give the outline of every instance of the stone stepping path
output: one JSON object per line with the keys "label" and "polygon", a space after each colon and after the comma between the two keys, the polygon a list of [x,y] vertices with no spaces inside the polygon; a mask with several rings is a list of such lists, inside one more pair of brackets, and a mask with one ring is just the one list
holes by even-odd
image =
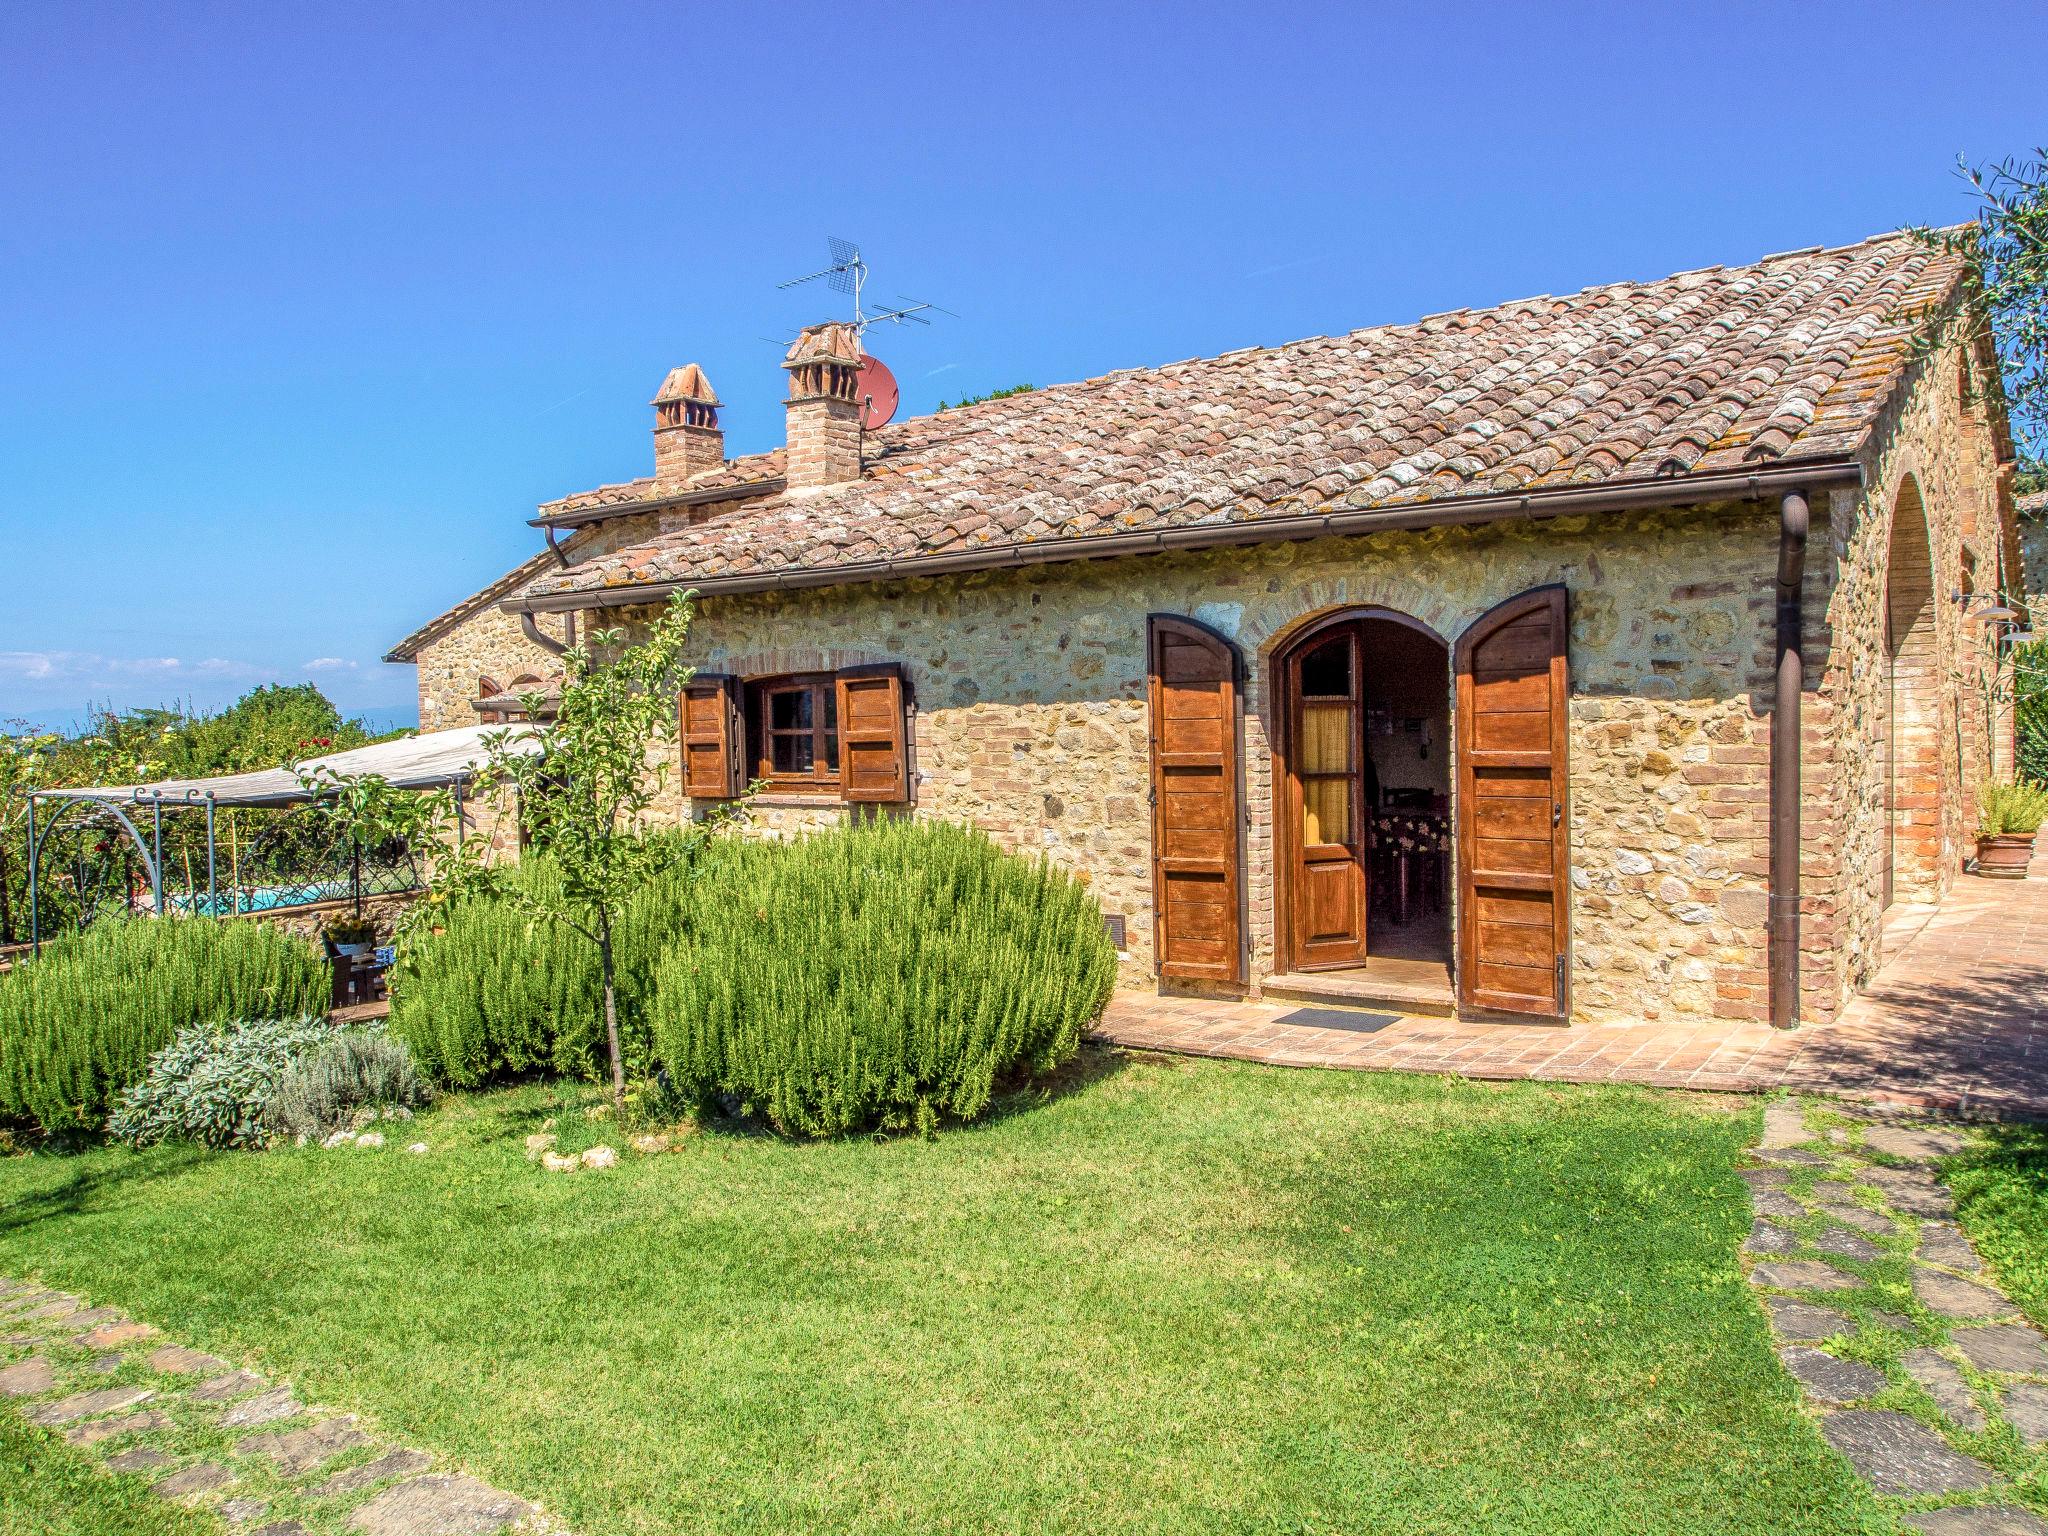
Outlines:
{"label": "stone stepping path", "polygon": [[1954,1204],[1933,1165],[1968,1145],[1961,1133],[1944,1127],[1837,1122],[1855,1110],[1784,1099],[1768,1105],[1755,1167],[1744,1169],[1755,1220],[1742,1251],[1779,1343],[1779,1359],[1818,1415],[1820,1432],[1876,1492],[1926,1505],[1939,1500],[1973,1500],[1899,1514],[1903,1527],[1933,1536],[2048,1536],[2048,1520],[1997,1496],[2015,1481],[2036,1488],[2048,1465],[2012,1451],[2048,1449],[2048,1343],[1998,1288],[1955,1220]]}
{"label": "stone stepping path", "polygon": [[213,1511],[240,1536],[491,1536],[497,1532],[569,1536],[533,1504],[460,1472],[435,1468],[431,1454],[378,1442],[355,1418],[303,1402],[290,1385],[160,1337],[158,1330],[110,1308],[88,1308],[83,1299],[41,1285],[0,1277],[0,1403],[97,1456],[108,1474],[140,1478],[165,1499]]}

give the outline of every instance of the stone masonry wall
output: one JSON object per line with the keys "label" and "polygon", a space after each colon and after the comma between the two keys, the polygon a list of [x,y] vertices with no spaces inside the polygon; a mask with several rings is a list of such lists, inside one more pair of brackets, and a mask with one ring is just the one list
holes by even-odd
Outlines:
{"label": "stone masonry wall", "polygon": [[[1106,911],[1127,917],[1126,983],[1149,986],[1153,972],[1144,619],[1152,611],[1190,615],[1235,638],[1248,659],[1244,732],[1248,917],[1255,979],[1274,970],[1272,765],[1266,726],[1272,658],[1301,623],[1338,607],[1377,603],[1418,617],[1448,642],[1497,601],[1555,580],[1571,588],[1574,1011],[1583,1018],[1764,1013],[1767,718],[1775,523],[1750,511],[1718,510],[1406,533],[1042,567],[1012,573],[707,600],[699,617],[697,662],[708,669],[754,675],[900,660],[915,689],[915,813],[972,820],[1008,847],[1042,854],[1091,885]],[[781,796],[758,807],[763,832],[787,836],[846,817],[848,808]],[[664,816],[684,814],[672,772]]]}
{"label": "stone masonry wall", "polygon": [[[561,672],[560,659],[526,638],[516,615],[505,613],[493,604],[421,648],[417,657],[420,724],[423,732],[478,725],[481,721],[473,706],[478,697],[478,678],[487,674],[503,685],[524,672],[544,676]],[[565,635],[564,621],[557,615],[542,615],[536,620],[541,631],[560,641]]]}
{"label": "stone masonry wall", "polygon": [[[1808,564],[1826,566],[1825,609],[1808,604],[1806,746],[1807,854],[1804,873],[1803,964],[1808,1017],[1828,1017],[1826,1000],[1865,985],[1881,963],[1886,859],[1894,860],[1893,899],[1931,902],[1946,892],[1973,851],[1976,786],[2010,754],[1993,750],[1983,686],[1995,656],[1987,626],[1969,620],[1955,598],[1973,556],[1972,585],[1987,594],[1998,590],[2001,517],[1994,452],[1981,401],[1963,384],[1952,352],[1918,368],[1887,414],[1865,455],[1865,490],[1835,497],[1825,545],[1816,535]],[[2010,712],[1998,711],[2000,729],[2010,730]]]}

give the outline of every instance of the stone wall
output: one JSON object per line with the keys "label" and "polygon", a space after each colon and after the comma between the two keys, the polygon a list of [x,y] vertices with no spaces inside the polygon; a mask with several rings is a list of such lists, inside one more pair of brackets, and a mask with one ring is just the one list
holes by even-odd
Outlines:
{"label": "stone wall", "polygon": [[1996,659],[1989,628],[1968,618],[1954,596],[1968,585],[1989,595],[1999,589],[2002,518],[1994,450],[1982,409],[1950,352],[1915,369],[1869,443],[1864,491],[1834,497],[1826,544],[1815,539],[1811,561],[1825,581],[1824,608],[1809,600],[1804,901],[1803,964],[1807,1017],[1829,1017],[1841,996],[1867,983],[1881,963],[1888,861],[1894,901],[1933,901],[1946,892],[1972,852],[1976,786],[2010,756],[1991,740],[1990,720],[2009,733],[2011,716],[1987,703],[1984,687]]}
{"label": "stone wall", "polygon": [[[416,660],[421,731],[426,732],[478,725],[481,719],[474,708],[480,677],[487,675],[504,685],[525,672],[544,677],[561,671],[559,658],[526,638],[517,616],[490,605],[419,649]],[[565,623],[559,615],[541,615],[536,621],[542,632],[560,641],[565,635]]]}

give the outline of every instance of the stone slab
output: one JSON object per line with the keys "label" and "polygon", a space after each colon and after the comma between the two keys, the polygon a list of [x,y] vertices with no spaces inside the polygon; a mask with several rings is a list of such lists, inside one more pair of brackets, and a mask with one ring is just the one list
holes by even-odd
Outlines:
{"label": "stone slab", "polygon": [[1823,1207],[1823,1212],[1830,1220],[1871,1235],[1888,1237],[1897,1233],[1898,1225],[1892,1218],[1862,1206],[1850,1204]]}
{"label": "stone slab", "polygon": [[1803,1109],[1797,1101],[1782,1099],[1767,1104],[1764,1110],[1761,1145],[1766,1148],[1789,1147],[1811,1139],[1806,1128]]}
{"label": "stone slab", "polygon": [[1810,1197],[1813,1203],[1830,1211],[1840,1208],[1866,1209],[1860,1203],[1852,1185],[1841,1181],[1822,1179],[1813,1185]]}
{"label": "stone slab", "polygon": [[1986,1419],[1960,1369],[1946,1357],[1930,1348],[1917,1348],[1906,1352],[1900,1363],[1907,1375],[1927,1392],[1945,1416],[1964,1429],[1975,1432],[1985,1428]]}
{"label": "stone slab", "polygon": [[533,1512],[530,1505],[468,1476],[456,1474],[429,1474],[388,1488],[353,1513],[347,1528],[373,1536],[486,1536],[515,1524]]}
{"label": "stone slab", "polygon": [[1927,1536],[2048,1536],[2048,1523],[2028,1511],[2010,1506],[1977,1506],[1966,1508],[1943,1509],[1900,1516],[1903,1526]]}
{"label": "stone slab", "polygon": [[1956,1329],[1951,1334],[1952,1341],[1978,1370],[2019,1374],[2048,1375],[2048,1344],[2037,1331],[2023,1324],[1993,1324]]}
{"label": "stone slab", "polygon": [[126,1315],[116,1308],[98,1307],[74,1314],[67,1320],[69,1326],[85,1329],[113,1326],[128,1322]]}
{"label": "stone slab", "polygon": [[253,1435],[240,1440],[235,1447],[238,1455],[269,1458],[283,1477],[296,1479],[344,1454],[371,1445],[370,1437],[356,1428],[353,1418],[343,1417],[322,1421],[298,1430]]}
{"label": "stone slab", "polygon": [[1773,1168],[1745,1168],[1738,1170],[1739,1175],[1752,1192],[1785,1188],[1791,1177],[1789,1169]]}
{"label": "stone slab", "polygon": [[1911,1276],[1914,1295],[1931,1310],[1945,1317],[1958,1319],[1997,1318],[2011,1315],[2015,1309],[2001,1293],[1979,1284],[1917,1263]]}
{"label": "stone slab", "polygon": [[409,1477],[425,1471],[431,1466],[432,1457],[417,1451],[399,1448],[360,1466],[337,1473],[310,1491],[312,1496],[322,1498],[351,1496],[367,1492],[378,1484],[400,1477]]}
{"label": "stone slab", "polygon": [[1835,1228],[1831,1228],[1812,1241],[1813,1247],[1832,1256],[1861,1261],[1874,1260],[1882,1256],[1882,1251],[1866,1237],[1856,1232]]}
{"label": "stone slab", "polygon": [[1765,1303],[1774,1329],[1780,1336],[1792,1341],[1813,1342],[1851,1331],[1851,1324],[1845,1315],[1833,1309],[1798,1301],[1790,1297],[1766,1296]]}
{"label": "stone slab", "polygon": [[88,1446],[125,1435],[155,1433],[170,1428],[170,1416],[159,1410],[151,1409],[131,1414],[87,1420],[69,1427],[63,1431],[64,1439],[75,1446]]}
{"label": "stone slab", "polygon": [[221,1402],[247,1396],[265,1386],[264,1378],[246,1370],[236,1370],[227,1374],[215,1377],[188,1390],[185,1395],[191,1400],[204,1403]]}
{"label": "stone slab", "polygon": [[2001,1391],[2001,1404],[2006,1415],[2027,1445],[2037,1448],[2048,1444],[2048,1386],[2024,1381],[2010,1384]]}
{"label": "stone slab", "polygon": [[86,1366],[87,1371],[96,1375],[112,1375],[119,1371],[127,1362],[125,1357],[117,1353],[108,1353],[97,1356],[88,1362]]}
{"label": "stone slab", "polygon": [[292,1417],[304,1412],[304,1406],[288,1386],[279,1386],[239,1401],[224,1410],[219,1422],[223,1429],[251,1428]]}
{"label": "stone slab", "polygon": [[148,1446],[138,1446],[118,1453],[107,1458],[104,1464],[109,1470],[119,1473],[137,1473],[156,1470],[171,1465],[175,1459],[159,1449]]}
{"label": "stone slab", "polygon": [[226,1467],[216,1463],[202,1462],[155,1483],[151,1491],[166,1499],[181,1501],[190,1500],[234,1482],[233,1473]]}
{"label": "stone slab", "polygon": [[1994,1476],[1985,1464],[1952,1450],[1942,1438],[1904,1414],[1886,1410],[1849,1410],[1827,1414],[1821,1421],[1822,1432],[1864,1480],[1880,1493],[1915,1495],[1973,1491],[1993,1485]]}
{"label": "stone slab", "polygon": [[266,1525],[250,1533],[249,1536],[308,1536],[306,1529],[301,1523],[295,1520],[287,1520]]}
{"label": "stone slab", "polygon": [[1900,1333],[1911,1334],[1917,1332],[1917,1326],[1912,1319],[1896,1313],[1874,1308],[1867,1313],[1870,1324]]}
{"label": "stone slab", "polygon": [[1808,1396],[1825,1404],[1840,1406],[1872,1396],[1887,1386],[1887,1379],[1882,1372],[1862,1363],[1846,1360],[1811,1347],[1794,1345],[1778,1350],[1780,1359]]}
{"label": "stone slab", "polygon": [[1971,1245],[1958,1228],[1945,1223],[1927,1223],[1921,1229],[1918,1257],[1925,1261],[1956,1269],[1974,1272],[1980,1270],[1981,1262]]}
{"label": "stone slab", "polygon": [[1826,1167],[1830,1160],[1822,1155],[1799,1147],[1760,1147],[1752,1150],[1751,1155],[1760,1161],[1768,1164],[1811,1167]]}
{"label": "stone slab", "polygon": [[96,1389],[78,1393],[31,1410],[27,1417],[44,1427],[58,1427],[84,1418],[117,1412],[136,1405],[154,1396],[153,1388],[122,1386]]}
{"label": "stone slab", "polygon": [[1785,1220],[1798,1220],[1807,1214],[1804,1207],[1793,1197],[1781,1190],[1765,1188],[1752,1191],[1751,1201],[1753,1210],[1757,1216]]}
{"label": "stone slab", "polygon": [[153,1351],[147,1358],[149,1368],[160,1373],[191,1375],[214,1375],[228,1369],[228,1363],[214,1356],[177,1345],[167,1345]]}
{"label": "stone slab", "polygon": [[1960,1132],[1944,1129],[1886,1125],[1873,1127],[1866,1131],[1862,1144],[1868,1149],[1890,1156],[1925,1161],[1954,1154],[1967,1147],[1967,1140]]}
{"label": "stone slab", "polygon": [[57,1380],[54,1369],[48,1360],[34,1357],[0,1369],[0,1396],[19,1397],[47,1395],[57,1389]]}
{"label": "stone slab", "polygon": [[224,1501],[217,1511],[221,1518],[231,1525],[242,1525],[263,1519],[270,1509],[269,1501],[253,1498],[238,1498]]}
{"label": "stone slab", "polygon": [[1853,1288],[1863,1283],[1858,1278],[1823,1262],[1811,1260],[1761,1262],[1752,1270],[1751,1278],[1754,1284],[1780,1290],[1832,1291]]}
{"label": "stone slab", "polygon": [[1797,1252],[1802,1246],[1801,1238],[1791,1229],[1767,1221],[1759,1220],[1754,1222],[1749,1236],[1742,1246],[1742,1251],[1749,1254],[1785,1256]]}

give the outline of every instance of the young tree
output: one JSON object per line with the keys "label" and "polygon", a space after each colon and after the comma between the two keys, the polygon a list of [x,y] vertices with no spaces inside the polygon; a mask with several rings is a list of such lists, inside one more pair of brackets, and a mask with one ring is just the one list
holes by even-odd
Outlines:
{"label": "young tree", "polygon": [[1991,352],[2001,368],[2013,431],[2023,460],[2039,461],[2048,447],[2048,150],[2036,149],[2031,159],[2010,159],[1980,168],[1961,161],[1959,169],[1978,205],[1975,221],[1954,229],[1913,231],[1923,243],[1961,257],[1965,267],[1961,302],[1924,320],[1915,341],[1923,355],[1956,341]]}
{"label": "young tree", "polygon": [[[625,901],[656,872],[658,855],[642,835],[642,818],[658,794],[669,766],[667,753],[651,754],[650,748],[675,739],[679,695],[692,673],[681,661],[691,622],[690,599],[678,594],[637,645],[627,646],[623,629],[600,630],[564,655],[565,677],[552,719],[542,719],[540,696],[526,701],[534,724],[491,735],[492,769],[519,790],[521,821],[532,849],[553,859],[562,874],[558,905],[507,886],[506,892],[542,919],[561,923],[597,947],[614,1103],[623,1106],[626,1084],[616,1001],[614,940],[618,915]],[[509,751],[515,729],[538,738],[538,756]]]}

